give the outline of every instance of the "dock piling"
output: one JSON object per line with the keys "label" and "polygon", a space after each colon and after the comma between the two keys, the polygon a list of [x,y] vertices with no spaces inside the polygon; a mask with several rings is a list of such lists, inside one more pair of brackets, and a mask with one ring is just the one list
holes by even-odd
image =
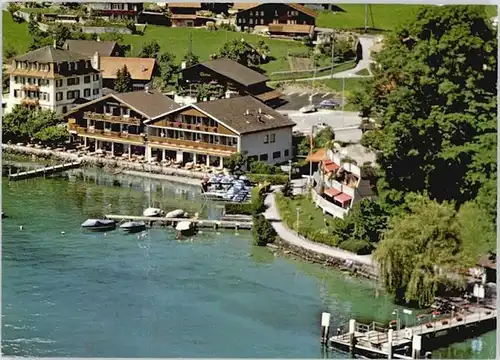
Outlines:
{"label": "dock piling", "polygon": [[356,345],[355,343],[356,339],[355,336],[356,324],[356,320],[354,319],[350,319],[349,322],[349,352],[352,357],[354,357],[355,349]]}
{"label": "dock piling", "polygon": [[421,355],[422,341],[422,339],[420,335],[413,335],[412,348],[412,358],[415,359],[419,359]]}
{"label": "dock piling", "polygon": [[322,313],[321,322],[321,344],[323,345],[327,344],[329,336],[329,332],[330,320],[331,314],[329,313],[324,312]]}
{"label": "dock piling", "polygon": [[388,332],[388,348],[387,346],[388,352],[388,359],[392,359],[393,347],[393,341],[394,331],[393,329],[389,329]]}

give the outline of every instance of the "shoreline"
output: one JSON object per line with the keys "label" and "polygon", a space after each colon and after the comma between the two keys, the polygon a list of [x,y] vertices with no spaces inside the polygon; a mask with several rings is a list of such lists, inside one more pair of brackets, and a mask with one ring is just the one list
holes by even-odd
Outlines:
{"label": "shoreline", "polygon": [[201,186],[201,180],[210,175],[209,173],[186,170],[143,163],[137,163],[128,161],[102,158],[88,155],[80,156],[76,154],[67,152],[44,149],[39,149],[32,147],[9,144],[2,144],[2,152],[8,154],[29,156],[41,159],[53,159],[67,161],[82,161],[82,167],[95,167],[106,168],[117,174],[122,173],[128,175],[142,177],[149,177],[156,179],[188,184],[195,186]]}

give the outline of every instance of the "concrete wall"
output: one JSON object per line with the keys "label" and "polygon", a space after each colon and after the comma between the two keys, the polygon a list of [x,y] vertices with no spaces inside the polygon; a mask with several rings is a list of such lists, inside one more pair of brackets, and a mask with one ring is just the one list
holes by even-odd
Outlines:
{"label": "concrete wall", "polygon": [[[260,156],[266,154],[268,158],[266,162],[271,164],[280,163],[292,159],[292,127],[291,127],[244,135],[241,138],[241,152],[246,153],[248,157],[253,156],[258,156],[260,161]],[[278,151],[280,152],[280,157],[273,160],[273,153]],[[271,142],[271,136],[273,133],[275,137],[275,142]],[[285,150],[288,150],[288,156],[284,155]],[[265,143],[266,134],[269,142]]]}
{"label": "concrete wall", "polygon": [[334,217],[342,218],[343,220],[344,216],[348,213],[348,210],[334,204],[333,203],[326,200],[319,195],[316,191],[317,190],[311,189],[312,199],[318,208],[322,209],[323,213],[327,213]]}

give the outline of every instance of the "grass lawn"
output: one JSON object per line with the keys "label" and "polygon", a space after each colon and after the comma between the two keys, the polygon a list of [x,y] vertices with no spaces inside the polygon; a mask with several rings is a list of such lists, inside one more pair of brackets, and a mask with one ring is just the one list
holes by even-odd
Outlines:
{"label": "grass lawn", "polygon": [[3,49],[15,49],[18,54],[21,54],[27,51],[29,46],[31,42],[31,37],[28,32],[28,26],[26,22],[20,23],[20,24],[13,21],[10,13],[6,11],[2,11],[3,29],[3,45]]}
{"label": "grass lawn", "polygon": [[[368,27],[375,29],[386,30],[394,30],[400,25],[412,20],[421,5],[387,4],[373,4],[368,6]],[[334,13],[330,11],[323,11],[319,13],[316,22],[316,26],[321,27],[335,28],[354,29],[359,28],[364,30],[365,22],[365,4],[338,4],[345,12]],[[497,15],[497,11],[496,6],[485,6],[489,18]]]}
{"label": "grass lawn", "polygon": [[[283,81],[287,80],[307,78],[316,76],[317,77],[331,74],[331,70],[329,68],[328,70],[324,70],[313,72],[315,71],[307,71],[291,73],[279,74],[274,75],[270,77],[271,81]],[[355,61],[348,61],[334,66],[333,74],[340,72],[348,70],[354,68],[356,65]]]}
{"label": "grass lawn", "polygon": [[154,39],[161,45],[161,51],[168,51],[176,55],[177,61],[181,61],[182,58],[187,52],[189,44],[189,33],[192,33],[192,50],[202,61],[208,60],[210,55],[217,52],[226,41],[244,38],[248,42],[255,45],[260,40],[264,40],[269,47],[270,51],[270,56],[274,59],[260,67],[268,74],[275,71],[284,71],[289,70],[289,64],[287,58],[288,51],[303,51],[307,49],[301,42],[271,39],[256,35],[227,31],[208,31],[205,29],[197,29],[177,27],[175,28],[156,26],[148,26],[144,35],[124,35],[124,44],[130,44],[132,48],[131,51],[133,56],[139,53],[143,44]]}

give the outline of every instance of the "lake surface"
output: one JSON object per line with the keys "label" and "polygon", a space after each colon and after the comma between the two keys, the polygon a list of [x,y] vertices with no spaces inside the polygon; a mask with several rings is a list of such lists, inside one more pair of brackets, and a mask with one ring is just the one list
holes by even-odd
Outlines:
{"label": "lake surface", "polygon": [[[81,231],[80,224],[87,218],[109,213],[140,214],[149,204],[149,180],[123,176],[114,178],[95,171],[72,171],[70,179],[40,179],[8,183],[3,177],[3,210],[9,217],[2,221],[3,276],[2,281],[2,354],[14,356],[129,357],[214,357],[345,358],[347,354],[331,351],[324,355],[319,344],[321,311],[331,311],[333,330],[353,318],[388,322],[395,307],[386,295],[375,298],[375,283],[365,280],[352,278],[337,271],[291,259],[275,257],[269,250],[252,246],[250,232],[218,232],[206,231],[189,240],[178,242],[172,230],[152,229],[142,235],[127,235],[114,231],[104,234],[91,234]],[[215,218],[221,211],[217,206],[200,200],[198,189],[177,184],[162,183],[153,180],[151,202],[168,210],[181,208]],[[493,358],[495,354],[495,332],[432,354],[434,358]]]}

